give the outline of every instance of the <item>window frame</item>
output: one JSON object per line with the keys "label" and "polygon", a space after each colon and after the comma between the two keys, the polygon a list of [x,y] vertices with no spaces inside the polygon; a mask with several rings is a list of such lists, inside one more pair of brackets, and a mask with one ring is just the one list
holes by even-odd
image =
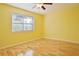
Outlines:
{"label": "window frame", "polygon": [[[12,20],[11,18],[12,22],[12,23],[11,27],[12,25],[11,29],[12,27],[12,32],[33,32],[34,30],[34,17],[33,16],[29,16],[16,13],[12,13],[11,17],[12,15]],[[28,24],[26,23],[24,23],[24,19],[23,18],[23,23],[14,23],[13,24],[14,16],[19,16],[17,15],[25,17],[31,17],[32,19],[32,23],[28,23],[32,25],[32,29],[30,30],[25,30],[24,28],[24,24]],[[13,25],[15,24],[22,24],[23,26],[23,30],[21,31],[17,30],[19,31],[15,31],[13,28]]]}

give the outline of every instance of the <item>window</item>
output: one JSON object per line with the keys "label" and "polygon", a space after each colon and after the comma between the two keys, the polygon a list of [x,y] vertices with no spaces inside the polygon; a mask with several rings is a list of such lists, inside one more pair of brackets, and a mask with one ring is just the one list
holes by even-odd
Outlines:
{"label": "window", "polygon": [[12,32],[16,32],[25,31],[33,31],[33,17],[31,16],[27,16],[16,14],[12,14]]}

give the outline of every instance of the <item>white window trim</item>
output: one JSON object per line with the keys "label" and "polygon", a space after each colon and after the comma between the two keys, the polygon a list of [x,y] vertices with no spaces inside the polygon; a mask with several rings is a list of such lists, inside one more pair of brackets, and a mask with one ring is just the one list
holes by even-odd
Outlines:
{"label": "white window trim", "polygon": [[[34,17],[32,16],[23,15],[16,13],[12,13],[11,17],[12,16],[12,20],[11,18],[12,22],[12,32],[33,32],[34,30]],[[15,15],[15,16],[18,15],[25,17],[32,17],[32,30],[24,30],[24,28],[23,26],[23,31],[14,31],[13,28],[13,21],[14,17],[13,15]],[[19,23],[17,24],[22,24],[20,23]],[[24,26],[24,22],[23,25]],[[23,21],[24,21],[24,20],[23,19]]]}

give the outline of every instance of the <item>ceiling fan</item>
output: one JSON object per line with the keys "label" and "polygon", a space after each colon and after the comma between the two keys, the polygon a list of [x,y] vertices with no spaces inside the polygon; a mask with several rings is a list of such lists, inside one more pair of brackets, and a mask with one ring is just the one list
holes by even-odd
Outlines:
{"label": "ceiling fan", "polygon": [[33,6],[32,10],[34,8],[43,8],[41,9],[46,10],[45,4],[46,5],[53,5],[53,3],[37,3]]}

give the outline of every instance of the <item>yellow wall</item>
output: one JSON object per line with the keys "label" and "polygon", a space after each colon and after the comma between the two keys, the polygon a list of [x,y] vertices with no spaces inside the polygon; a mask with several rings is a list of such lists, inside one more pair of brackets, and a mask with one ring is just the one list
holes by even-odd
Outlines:
{"label": "yellow wall", "polygon": [[[4,47],[9,45],[24,41],[27,41],[32,39],[37,38],[43,37],[43,33],[45,37],[50,38],[57,38],[65,40],[79,41],[79,4],[74,4],[69,6],[59,7],[57,8],[59,9],[53,10],[54,11],[46,15],[45,16],[45,22],[44,20],[44,16],[42,15],[27,11],[17,8],[10,6],[6,4],[0,4],[0,48],[4,46]],[[12,32],[11,15],[13,13],[17,13],[22,14],[28,16],[26,15],[31,16],[35,17],[34,18],[35,23],[34,26],[34,31],[32,32]],[[43,26],[44,24],[45,26],[45,27]]]}
{"label": "yellow wall", "polygon": [[[24,41],[30,40],[36,38],[42,37],[43,35],[43,29],[44,27],[43,26],[44,22],[43,24],[44,18],[43,20],[43,15],[41,15],[27,11],[14,7],[10,6],[6,4],[0,4],[0,48],[4,46],[4,47],[12,44]],[[34,31],[32,32],[12,32],[12,26],[11,19],[12,21],[11,16],[12,13],[16,13],[25,15],[28,16],[26,15],[31,16],[35,17],[34,18]]]}
{"label": "yellow wall", "polygon": [[54,8],[56,9],[52,8],[54,9],[53,12],[50,13],[45,16],[45,37],[50,38],[54,38],[66,40],[77,41],[79,42],[79,4],[71,4],[68,6],[69,5],[62,6],[64,5],[57,7],[59,8]]}

